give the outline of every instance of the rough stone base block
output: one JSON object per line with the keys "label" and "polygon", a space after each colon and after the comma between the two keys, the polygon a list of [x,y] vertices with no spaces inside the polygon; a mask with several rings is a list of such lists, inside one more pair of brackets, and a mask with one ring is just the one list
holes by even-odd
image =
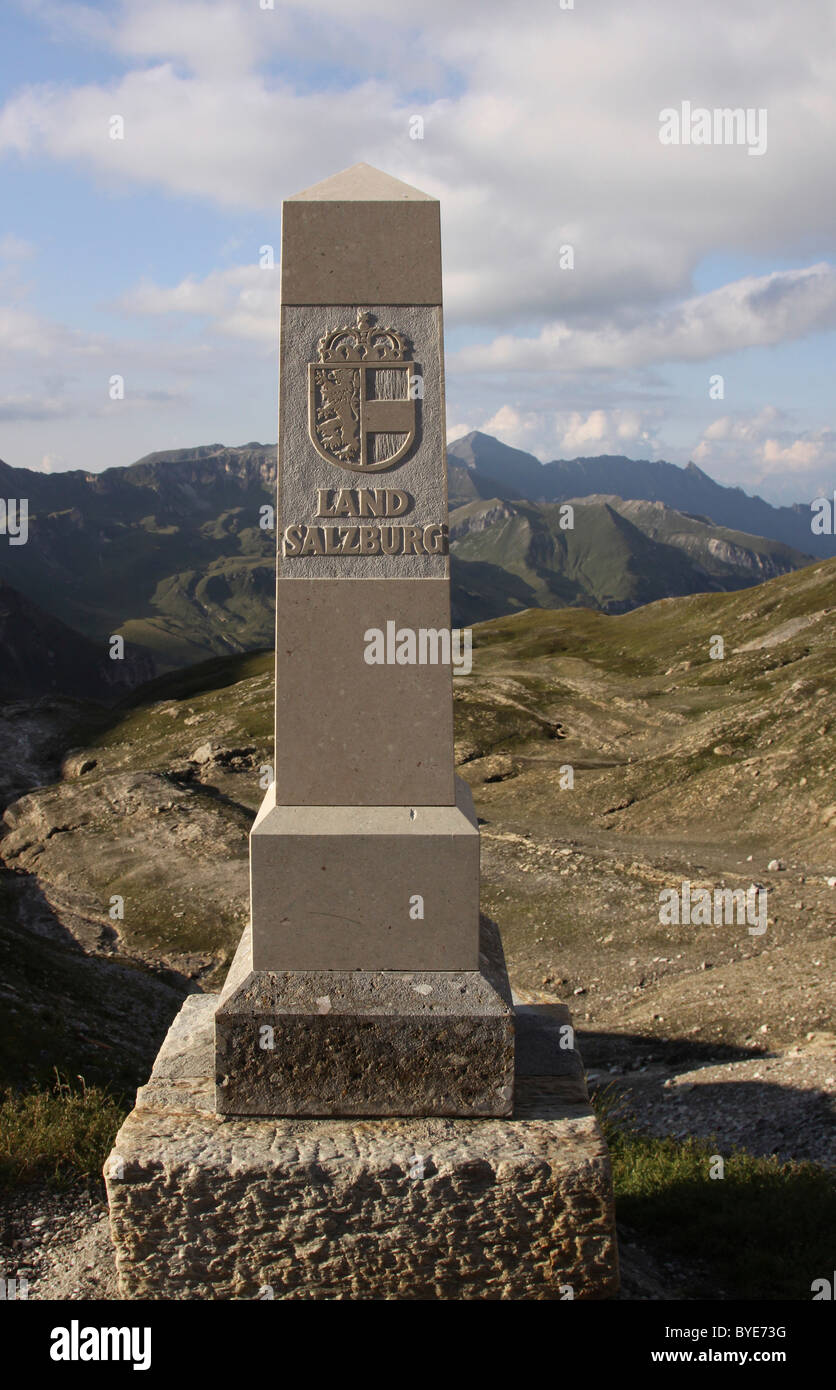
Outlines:
{"label": "rough stone base block", "polygon": [[212,996],[192,996],[186,1001],[159,1054],[150,1082],[138,1094],[136,1107],[123,1125],[105,1169],[121,1293],[127,1299],[524,1299],[607,1298],[618,1290],[611,1176],[606,1146],[590,1109],[578,1053],[561,1049],[560,1029],[570,1021],[563,1006],[519,1009],[516,1103],[513,1117],[502,1119],[224,1119],[214,1114]]}
{"label": "rough stone base block", "polygon": [[510,990],[498,927],[485,917],[481,920],[479,970],[458,971],[253,971],[251,937],[246,931],[219,1000],[215,1017],[216,1111],[226,1115],[350,1115],[359,1116],[404,1115],[492,1116],[512,1113],[514,1077],[514,1021]]}

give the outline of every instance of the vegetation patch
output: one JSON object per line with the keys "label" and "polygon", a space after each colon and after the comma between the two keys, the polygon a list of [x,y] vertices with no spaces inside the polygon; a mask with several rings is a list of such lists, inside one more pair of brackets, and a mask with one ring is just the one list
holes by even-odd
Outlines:
{"label": "vegetation patch", "polygon": [[100,1179],[103,1165],[126,1113],[122,1105],[105,1089],[95,1086],[88,1087],[80,1076],[74,1081],[60,1076],[56,1070],[54,1086],[17,1094],[8,1089],[0,1102],[0,1188],[16,1187],[29,1182],[44,1180],[65,1187],[80,1179]]}
{"label": "vegetation patch", "polygon": [[723,1156],[723,1177],[713,1176],[724,1147],[720,1141],[652,1137],[636,1130],[615,1102],[609,1086],[594,1092],[592,1099],[610,1149],[618,1217],[658,1259],[692,1271],[689,1285],[680,1293],[697,1299],[810,1300],[812,1282],[832,1269],[832,1232],[836,1226],[836,1178],[827,1170],[811,1162],[780,1162],[774,1158],[757,1158],[739,1149]]}

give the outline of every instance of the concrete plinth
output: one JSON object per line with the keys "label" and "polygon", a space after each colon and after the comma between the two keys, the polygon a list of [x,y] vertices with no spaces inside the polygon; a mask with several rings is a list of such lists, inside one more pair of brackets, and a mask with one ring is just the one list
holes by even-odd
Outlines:
{"label": "concrete plinth", "polygon": [[350,970],[266,971],[253,969],[251,934],[246,931],[218,1002],[215,1017],[216,1111],[226,1115],[419,1115],[486,1116],[511,1114],[514,1082],[514,1019],[504,955],[497,926],[483,916],[474,969],[422,971]]}
{"label": "concrete plinth", "polygon": [[609,1297],[618,1289],[612,1186],[607,1150],[588,1101],[579,1055],[559,1045],[570,1015],[562,1006],[518,1009],[516,1102],[513,1117],[502,1119],[389,1118],[381,1119],[223,1119],[214,1111],[213,995],[187,998],[158,1056],[150,1082],[138,1092],[136,1107],[123,1125],[105,1169],[121,1296],[130,1299],[545,1299]]}

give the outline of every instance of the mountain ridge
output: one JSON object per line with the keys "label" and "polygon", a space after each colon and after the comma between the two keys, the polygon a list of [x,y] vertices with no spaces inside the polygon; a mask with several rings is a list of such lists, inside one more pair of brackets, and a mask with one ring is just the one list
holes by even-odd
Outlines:
{"label": "mountain ridge", "polygon": [[448,458],[472,472],[489,474],[502,487],[506,483],[533,501],[565,501],[571,497],[595,494],[615,494],[625,500],[660,501],[680,512],[695,512],[708,515],[715,524],[784,542],[819,559],[836,555],[836,536],[815,536],[810,529],[811,514],[809,505],[774,506],[758,496],[751,496],[738,487],[720,485],[692,461],[683,468],[663,460],[634,460],[622,455],[598,455],[541,463],[535,456],[514,448],[478,431],[473,431],[448,445]]}
{"label": "mountain ridge", "polygon": [[[275,503],[276,448],[253,441],[232,448],[216,443],[148,454],[134,463],[94,473],[78,470],[48,475],[0,462],[0,496],[29,499],[29,535],[26,545],[0,547],[0,578],[61,623],[100,644],[119,632],[130,645],[151,653],[161,672],[217,656],[264,648],[272,644],[275,535],[261,526],[263,509]],[[628,498],[596,485],[613,480],[606,456],[587,467],[566,464],[559,476],[561,498],[574,499],[582,532],[566,540],[547,510],[556,503],[527,498],[518,484],[557,476],[532,457],[477,432],[450,447],[448,458],[449,499],[454,529],[452,549],[453,621],[461,626],[532,606],[589,606],[616,613],[666,595],[733,587],[812,562],[815,538],[795,513],[796,530],[811,544],[778,554],[765,532],[753,533],[708,522],[711,504],[727,492],[695,467],[690,472],[668,464],[635,464],[653,473],[652,499]],[[457,509],[496,500],[514,512],[517,530],[483,527],[483,536],[455,535]],[[673,480],[681,492],[681,478],[689,479],[680,509],[655,496]],[[634,465],[621,462],[618,477],[623,492],[642,492],[641,482],[627,486]],[[782,530],[780,511],[760,502],[767,530]],[[668,507],[663,519],[645,516],[642,505]],[[532,544],[533,567],[523,553]]]}

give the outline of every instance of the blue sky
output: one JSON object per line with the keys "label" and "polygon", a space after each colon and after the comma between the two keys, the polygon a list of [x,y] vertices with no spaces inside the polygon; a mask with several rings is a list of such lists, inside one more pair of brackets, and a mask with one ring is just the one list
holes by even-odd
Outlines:
{"label": "blue sky", "polygon": [[[259,248],[270,243],[278,265],[281,198],[363,159],[442,199],[449,436],[478,428],[545,458],[606,453],[696,461],[715,477],[777,501],[805,501],[836,486],[836,443],[831,408],[836,320],[836,203],[831,163],[836,129],[835,7],[826,0],[799,0],[791,7],[754,0],[686,7],[650,0],[628,7],[611,0],[531,1],[520,11],[493,0],[402,7],[380,0],[318,0],[316,6],[260,0],[132,0],[104,5],[8,0],[0,17],[0,457],[13,464],[52,471],[126,464],[150,451],[207,443],[275,440],[277,271],[259,268]],[[663,146],[659,112],[685,103],[766,112],[765,151],[752,156],[744,143]],[[125,400],[107,398],[113,374],[125,377]],[[108,138],[113,114],[124,118],[124,140]],[[723,376],[723,399],[709,397],[709,379]],[[558,265],[564,245],[573,246],[574,268]],[[423,139],[411,139],[415,115],[423,120]]]}

